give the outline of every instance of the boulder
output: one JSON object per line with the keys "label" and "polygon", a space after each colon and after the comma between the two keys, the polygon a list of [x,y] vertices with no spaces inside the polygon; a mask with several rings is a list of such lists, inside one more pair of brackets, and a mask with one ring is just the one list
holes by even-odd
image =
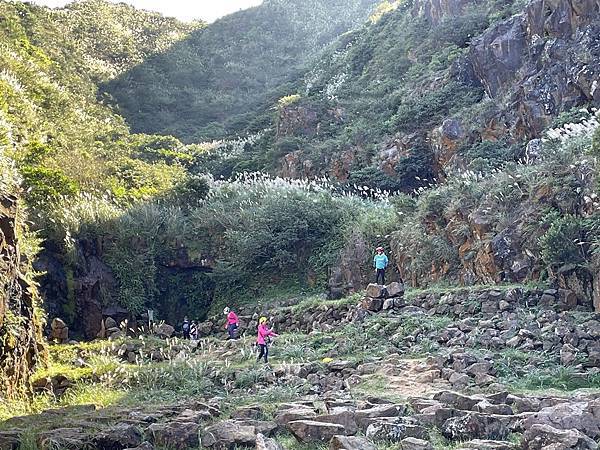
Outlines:
{"label": "boulder", "polygon": [[325,423],[312,420],[298,420],[287,423],[287,426],[290,432],[300,441],[306,443],[320,443],[329,441],[336,435],[343,435],[345,431],[344,427],[342,425],[329,423]]}
{"label": "boulder", "polygon": [[332,439],[329,446],[329,450],[377,450],[377,447],[363,437],[350,436],[336,435]]}
{"label": "boulder", "polygon": [[444,424],[442,428],[442,433],[447,439],[465,441],[473,439],[504,439],[509,435],[509,430],[506,422],[500,420],[495,416],[471,412],[461,417],[453,417],[448,419]]}
{"label": "boulder", "polygon": [[366,430],[368,426],[375,421],[375,419],[386,417],[398,417],[402,415],[407,411],[405,405],[389,404],[362,410],[357,410],[355,413],[355,420],[360,429]]}
{"label": "boulder", "polygon": [[525,419],[523,425],[526,430],[537,424],[542,425],[547,425],[559,430],[564,430],[575,429],[592,438],[600,437],[600,399],[593,402],[581,402],[563,403],[543,408],[538,412]]}
{"label": "boulder", "polygon": [[361,305],[363,309],[373,312],[377,312],[381,311],[383,307],[384,301],[382,298],[376,298],[368,296],[368,297],[363,298]]}
{"label": "boulder", "polygon": [[59,318],[54,318],[51,323],[51,329],[53,330],[62,329],[67,327],[66,323],[61,319]]}
{"label": "boulder", "polygon": [[248,406],[240,408],[235,411],[231,414],[231,419],[253,419],[257,420],[261,418],[263,414],[262,407],[258,405],[251,405],[253,406]]}
{"label": "boulder", "polygon": [[475,363],[467,367],[466,372],[469,374],[474,376],[487,374],[494,373],[493,367],[492,363],[488,361],[481,362]]}
{"label": "boulder", "polygon": [[565,343],[560,350],[560,355],[561,363],[565,366],[571,365],[576,362],[577,359],[578,349],[571,344]]}
{"label": "boulder", "polygon": [[467,375],[463,373],[455,372],[450,376],[450,377],[448,381],[452,384],[452,387],[456,389],[460,389],[464,388],[471,382],[471,378]]}
{"label": "boulder", "polygon": [[311,420],[327,423],[331,423],[341,425],[343,426],[345,431],[344,434],[347,435],[353,435],[357,433],[358,427],[355,418],[354,412],[348,411],[343,411],[338,413],[325,415],[316,417]]}
{"label": "boulder", "polygon": [[36,440],[39,450],[53,450],[57,448],[64,449],[83,449],[89,443],[88,441],[89,435],[81,428],[61,428],[39,433]]}
{"label": "boulder", "polygon": [[164,323],[163,323],[156,326],[154,331],[156,335],[162,338],[169,338],[173,335],[175,331],[174,327],[168,324]]}
{"label": "boulder", "polygon": [[413,416],[415,418],[425,425],[441,428],[448,419],[452,417],[460,417],[465,415],[468,413],[452,408],[445,407],[439,403],[422,409],[420,413]]}
{"label": "boulder", "polygon": [[394,308],[394,301],[396,301],[392,298],[387,298],[389,299],[385,299],[383,303],[382,309],[386,311]]}
{"label": "boulder", "polygon": [[154,450],[154,446],[149,442],[145,441],[138,446],[134,448],[129,448],[123,450]]}
{"label": "boulder", "polygon": [[398,297],[404,294],[404,286],[402,283],[396,282],[392,282],[386,286],[387,296],[390,297]]}
{"label": "boulder", "polygon": [[118,325],[116,321],[111,317],[107,317],[104,322],[105,329],[108,330],[112,328],[118,328]]}
{"label": "boulder", "polygon": [[135,447],[141,444],[143,440],[142,435],[138,428],[130,424],[117,424],[98,433],[92,438],[92,442],[97,448],[101,448],[105,450],[121,450],[130,447]]}
{"label": "boulder", "polygon": [[374,283],[367,285],[366,291],[366,295],[367,297],[378,298],[382,298],[386,297],[387,293],[386,287],[383,285],[372,284]]}
{"label": "boulder", "polygon": [[481,400],[480,398],[470,397],[456,392],[448,391],[442,391],[434,395],[433,399],[439,402],[456,408],[462,410],[472,410]]}
{"label": "boulder", "polygon": [[283,450],[281,446],[274,440],[269,438],[265,438],[262,434],[258,433],[256,436],[256,444],[255,450]]}
{"label": "boulder", "polygon": [[401,450],[434,450],[434,448],[430,442],[426,440],[410,437],[409,437],[402,440],[400,444]]}
{"label": "boulder", "polygon": [[477,439],[466,442],[460,444],[461,448],[467,449],[482,450],[515,450],[516,448],[515,444],[507,441],[484,440]]}
{"label": "boulder", "polygon": [[21,433],[17,431],[6,431],[4,432],[0,432],[0,450],[16,450],[20,448],[21,436],[20,438]]}
{"label": "boulder", "polygon": [[598,449],[598,445],[591,439],[576,429],[560,430],[548,425],[540,424],[534,424],[524,433],[521,444],[523,450],[565,450],[569,449],[584,450],[594,450]]}
{"label": "boulder", "polygon": [[578,301],[577,296],[575,292],[569,289],[558,289],[558,296],[561,308],[567,311],[574,309],[577,305]]}
{"label": "boulder", "polygon": [[256,431],[255,426],[243,425],[233,420],[224,420],[208,427],[204,430],[201,442],[203,447],[207,448],[222,449],[228,449],[236,445],[244,446],[245,445],[256,445]]}
{"label": "boulder", "polygon": [[428,436],[428,430],[419,425],[399,423],[391,423],[382,421],[370,424],[367,429],[366,436],[373,441],[398,442],[409,437],[420,439],[426,439]]}
{"label": "boulder", "polygon": [[475,404],[474,410],[478,412],[490,414],[507,415],[513,415],[513,410],[509,405],[505,404],[492,404],[487,400],[483,400],[476,405]]}
{"label": "boulder", "polygon": [[158,446],[167,447],[171,449],[182,450],[190,448],[194,448],[199,446],[199,436],[198,438],[199,425],[194,422],[184,422],[174,421],[176,422],[158,423],[151,424],[148,430],[152,443]]}
{"label": "boulder", "polygon": [[294,407],[280,411],[275,417],[275,421],[278,425],[283,426],[287,425],[289,422],[299,420],[309,420],[313,418],[317,415],[314,409],[308,407],[302,406]]}

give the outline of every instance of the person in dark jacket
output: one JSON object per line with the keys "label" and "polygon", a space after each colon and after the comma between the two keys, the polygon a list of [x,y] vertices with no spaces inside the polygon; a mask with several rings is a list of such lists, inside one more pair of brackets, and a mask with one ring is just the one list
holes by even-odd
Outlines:
{"label": "person in dark jacket", "polygon": [[184,320],[182,326],[183,338],[189,341],[190,337],[191,325],[189,320],[187,316],[183,318],[185,319]]}

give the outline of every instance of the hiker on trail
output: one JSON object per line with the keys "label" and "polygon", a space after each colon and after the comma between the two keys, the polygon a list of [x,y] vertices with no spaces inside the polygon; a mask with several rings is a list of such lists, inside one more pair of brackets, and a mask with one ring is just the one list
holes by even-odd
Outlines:
{"label": "hiker on trail", "polygon": [[197,320],[193,320],[191,324],[190,331],[190,333],[191,339],[196,340],[198,340],[198,325],[196,321]]}
{"label": "hiker on trail", "polygon": [[[377,247],[376,251],[376,255],[374,257],[373,264],[375,268],[376,274],[376,283],[378,284],[385,285],[385,270],[388,265],[388,257],[385,255],[383,247]],[[381,278],[381,283],[378,282]]]}
{"label": "hiker on trail", "polygon": [[190,338],[190,335],[191,325],[187,316],[185,318],[184,316],[183,326],[182,324],[183,338],[187,340],[191,339]]}
{"label": "hiker on trail", "polygon": [[268,328],[268,319],[265,317],[261,317],[259,320],[258,330],[257,345],[259,346],[260,350],[259,354],[257,358],[257,363],[264,357],[264,363],[268,363],[268,346],[270,342],[270,336],[276,337],[278,335]]}
{"label": "hiker on trail", "polygon": [[228,339],[235,339],[235,332],[239,325],[239,321],[238,317],[229,307],[225,307],[223,312],[227,317],[227,321],[225,327],[228,332]]}

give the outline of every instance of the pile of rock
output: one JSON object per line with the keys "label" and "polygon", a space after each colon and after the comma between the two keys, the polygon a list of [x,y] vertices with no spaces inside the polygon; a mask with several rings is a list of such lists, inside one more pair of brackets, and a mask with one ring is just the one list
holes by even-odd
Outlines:
{"label": "pile of rock", "polygon": [[69,342],[69,328],[63,320],[59,318],[54,318],[51,323],[51,327],[50,340],[61,344]]}
{"label": "pile of rock", "polygon": [[[271,317],[271,325],[277,330],[284,330],[288,332],[293,332],[330,331],[341,324],[350,322],[354,316],[355,304],[332,304],[325,301],[321,304],[317,304],[300,312],[287,307],[277,309],[277,314]],[[271,316],[264,307],[257,306],[252,308],[244,307],[238,315],[240,321],[239,328],[241,334],[250,333],[254,334],[260,317],[264,315]],[[216,317],[200,323],[198,328],[200,337],[224,335],[224,318]]]}
{"label": "pile of rock", "polygon": [[[431,330],[426,323],[417,327],[410,336],[400,333],[391,336],[391,340],[401,349],[407,349],[422,341],[434,342],[449,349],[451,353],[461,354],[467,348],[489,349],[491,351],[509,348],[524,351],[533,351],[545,352],[547,356],[552,355],[565,366],[579,366],[584,369],[592,369],[600,365],[600,322],[593,315],[583,316],[569,312],[556,312],[549,310],[522,310],[513,312],[507,311],[480,319],[476,317],[453,321],[438,329]],[[408,315],[400,310],[400,321]],[[446,367],[453,367],[455,363],[449,360]],[[471,356],[480,362],[482,356]],[[451,354],[447,357],[453,359]],[[488,375],[494,375],[491,371]]]}
{"label": "pile of rock", "polygon": [[478,315],[489,316],[508,311],[510,312],[523,307],[529,308],[538,306],[542,309],[558,311],[592,311],[592,303],[579,301],[574,291],[565,289],[553,289],[541,290],[535,289],[513,288],[504,290],[496,289],[472,290],[466,289],[450,292],[430,292],[417,295],[407,304],[421,308],[430,315],[442,315],[460,318],[460,317]]}
{"label": "pile of rock", "polygon": [[[36,429],[41,431],[35,434],[36,446],[41,450],[48,450],[56,448],[68,448],[74,450],[98,450],[121,449],[151,450],[155,448],[168,448],[176,450],[184,450],[200,447],[199,433],[210,429],[209,425],[221,412],[213,405],[195,401],[171,405],[122,409],[114,407],[98,410],[92,405],[71,406],[64,410],[47,411],[36,416]],[[23,432],[26,428],[26,417],[18,417],[5,422],[7,429],[16,430],[9,432],[0,432],[0,448],[19,448],[21,439],[29,439],[30,433]],[[57,420],[60,414],[67,414],[77,419],[67,422]]]}
{"label": "pile of rock", "polygon": [[[515,444],[504,441],[511,433],[523,433],[523,438],[520,448],[529,449],[555,448],[568,449],[596,449],[597,445],[592,441],[600,435],[599,423],[600,417],[600,400],[592,397],[569,398],[557,397],[539,397],[512,395],[507,392],[501,392],[484,396],[466,396],[452,391],[444,391],[435,395],[433,399],[413,398],[410,403],[415,413],[413,418],[425,426],[438,428],[448,440],[471,441],[467,444],[463,443],[461,448],[496,449],[502,448],[509,449],[517,448]],[[476,447],[473,440],[478,440]]]}
{"label": "pile of rock", "polygon": [[377,312],[384,310],[398,309],[404,307],[405,303],[403,299],[404,291],[404,285],[398,282],[394,282],[386,285],[369,284],[366,289],[366,294],[361,303],[362,310],[363,309],[370,312]]}
{"label": "pile of rock", "polygon": [[121,338],[125,336],[125,332],[123,332],[116,321],[111,317],[106,317],[103,322],[103,328],[105,331],[105,337],[112,340]]}

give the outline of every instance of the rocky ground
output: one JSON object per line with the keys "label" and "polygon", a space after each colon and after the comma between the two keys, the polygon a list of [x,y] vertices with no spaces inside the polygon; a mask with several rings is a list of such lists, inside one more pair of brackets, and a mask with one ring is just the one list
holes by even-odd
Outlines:
{"label": "rocky ground", "polygon": [[[19,414],[16,404],[0,425],[0,449],[146,449],[247,448],[272,449],[507,449],[597,449],[600,436],[600,318],[567,291],[513,288],[428,292],[404,296],[400,285],[384,290],[370,286],[365,297],[333,302],[301,302],[273,311],[275,328],[283,334],[273,343],[271,365],[256,364],[250,335],[228,343],[219,336],[184,342],[177,339],[130,338],[51,347],[52,365],[35,378],[36,397],[27,414]],[[262,310],[254,306],[241,311],[245,326],[251,327]],[[206,334],[217,326],[217,319],[202,326]]]}

